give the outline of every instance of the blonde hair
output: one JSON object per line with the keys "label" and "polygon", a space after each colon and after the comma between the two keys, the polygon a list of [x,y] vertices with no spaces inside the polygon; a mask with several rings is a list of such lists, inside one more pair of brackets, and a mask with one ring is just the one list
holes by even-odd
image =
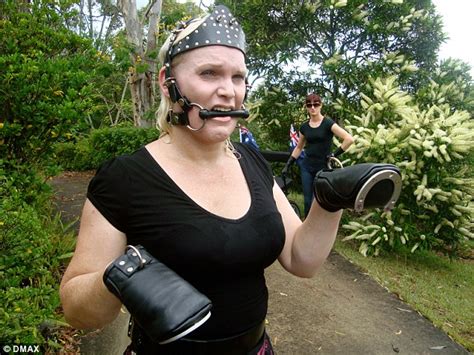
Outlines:
{"label": "blonde hair", "polygon": [[[171,125],[168,121],[168,119],[173,103],[170,98],[165,95],[160,86],[160,104],[156,114],[156,123],[162,135],[170,134],[171,129]],[[187,27],[180,31],[172,43],[171,42],[175,35],[174,33],[170,34],[161,48],[158,57],[162,67],[164,66],[167,54],[171,46],[175,44],[192,32],[205,21],[206,17],[198,18],[192,21]],[[171,69],[177,65],[182,61],[183,55],[176,55],[170,62]]]}

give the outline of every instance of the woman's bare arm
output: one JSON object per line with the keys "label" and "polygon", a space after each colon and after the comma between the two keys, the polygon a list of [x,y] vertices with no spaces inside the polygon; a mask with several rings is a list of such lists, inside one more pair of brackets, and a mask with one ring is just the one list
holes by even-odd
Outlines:
{"label": "woman's bare arm", "polygon": [[100,328],[115,319],[120,311],[121,303],[118,298],[108,291],[102,280],[103,273],[108,264],[125,252],[126,238],[124,234],[111,225],[89,200],[86,200],[82,214],[79,234],[74,255],[63,277],[60,287],[60,295],[66,320],[74,327],[79,329]]}

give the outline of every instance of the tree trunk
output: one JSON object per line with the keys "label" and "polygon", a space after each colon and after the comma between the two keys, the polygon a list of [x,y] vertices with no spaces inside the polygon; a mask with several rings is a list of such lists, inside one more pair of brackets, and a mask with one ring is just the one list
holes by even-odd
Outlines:
{"label": "tree trunk", "polygon": [[[139,21],[135,0],[121,0],[118,4],[124,18],[127,36],[128,41],[133,45],[134,51],[130,56],[134,65],[130,70],[129,75],[129,80],[133,109],[134,125],[141,127],[152,126],[153,121],[145,119],[145,114],[153,109],[155,92],[154,83],[154,78],[156,74],[156,61],[152,58],[148,58],[147,54],[150,54],[156,47],[156,42],[159,19],[161,12],[161,0],[152,2],[147,9],[142,22]],[[143,45],[143,29],[144,23],[147,17],[149,17],[149,28],[147,38],[147,47],[145,51]],[[143,64],[147,64],[146,71],[142,71]]]}

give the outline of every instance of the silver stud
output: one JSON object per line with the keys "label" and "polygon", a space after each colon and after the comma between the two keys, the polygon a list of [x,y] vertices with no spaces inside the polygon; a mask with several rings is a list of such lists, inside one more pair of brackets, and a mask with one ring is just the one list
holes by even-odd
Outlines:
{"label": "silver stud", "polygon": [[134,252],[133,251],[132,256],[137,256],[137,254],[138,253]]}
{"label": "silver stud", "polygon": [[199,42],[195,42],[195,46],[198,46],[199,44]]}
{"label": "silver stud", "polygon": [[119,264],[121,266],[125,265],[127,263],[124,261],[120,261]]}
{"label": "silver stud", "polygon": [[129,267],[128,269],[127,267],[127,272],[132,272],[134,270],[133,267]]}

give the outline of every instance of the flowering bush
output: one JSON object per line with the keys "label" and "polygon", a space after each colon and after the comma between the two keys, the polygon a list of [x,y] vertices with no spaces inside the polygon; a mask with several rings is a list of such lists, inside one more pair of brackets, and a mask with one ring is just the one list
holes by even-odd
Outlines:
{"label": "flowering bush", "polygon": [[[403,185],[401,195],[396,207],[391,212],[372,211],[343,225],[350,234],[344,239],[360,241],[359,251],[363,254],[378,254],[380,250],[407,247],[413,252],[418,249],[437,249],[449,253],[455,253],[460,244],[469,239],[474,239],[473,227],[474,205],[474,180],[471,162],[474,149],[474,122],[467,111],[454,110],[440,97],[430,106],[420,108],[412,96],[400,89],[397,85],[395,76],[382,79],[373,79],[370,84],[371,93],[361,95],[361,104],[365,112],[346,122],[346,128],[355,136],[355,143],[350,150],[352,163],[369,162],[383,162],[395,164],[401,169]],[[434,81],[432,90],[424,91],[441,93]]]}

